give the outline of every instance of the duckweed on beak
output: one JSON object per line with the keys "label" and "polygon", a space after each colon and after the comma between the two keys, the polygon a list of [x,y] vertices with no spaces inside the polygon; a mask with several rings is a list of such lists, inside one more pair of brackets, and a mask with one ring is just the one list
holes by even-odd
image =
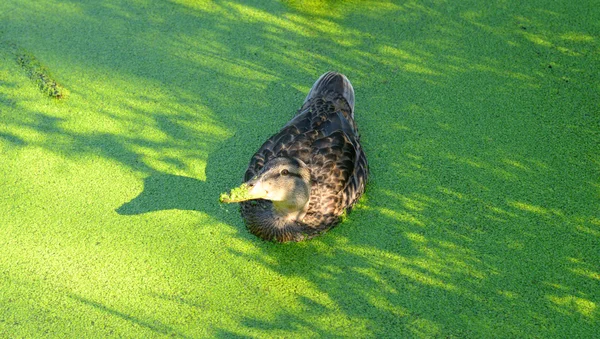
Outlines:
{"label": "duckweed on beak", "polygon": [[220,203],[234,203],[249,200],[253,198],[250,193],[249,186],[245,183],[244,183],[238,187],[231,189],[230,194],[222,193],[219,198]]}

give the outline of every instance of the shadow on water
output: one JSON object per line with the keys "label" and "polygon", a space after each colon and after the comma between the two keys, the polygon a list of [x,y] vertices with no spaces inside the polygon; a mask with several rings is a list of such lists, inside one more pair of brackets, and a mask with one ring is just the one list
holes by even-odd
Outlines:
{"label": "shadow on water", "polygon": [[[151,212],[169,210],[186,210],[203,212],[225,223],[230,223],[230,219],[223,219],[224,215],[231,218],[230,213],[223,214],[225,210],[232,211],[238,211],[237,205],[223,205],[218,202],[218,198],[221,193],[240,183],[247,164],[244,158],[250,158],[249,154],[242,154],[234,141],[227,140],[216,146],[207,159],[206,174],[206,180],[201,180],[187,176],[164,173],[152,170],[149,175],[144,178],[142,191],[135,197],[118,208],[116,212],[122,215],[137,215]],[[231,171],[225,170],[228,168],[236,169]]]}
{"label": "shadow on water", "polygon": [[127,314],[98,302],[76,295],[69,295],[70,298],[83,304],[91,307],[101,312],[117,317],[141,327],[147,329],[156,334],[165,335],[169,335],[170,337],[181,338],[193,338],[191,337],[179,332],[173,328],[156,320],[148,321],[143,320]]}
{"label": "shadow on water", "polygon": [[[231,246],[225,250],[284,277],[299,279],[315,289],[292,291],[294,305],[279,305],[273,314],[235,315],[236,325],[213,325],[216,337],[305,333],[309,336],[355,335],[365,337],[430,337],[541,336],[586,336],[598,329],[598,256],[600,220],[597,214],[598,134],[588,127],[594,122],[592,102],[569,99],[586,87],[586,67],[599,62],[588,54],[599,42],[586,32],[563,31],[552,41],[548,22],[563,18],[558,12],[531,8],[499,8],[474,10],[442,4],[369,2],[372,8],[344,9],[329,1],[311,11],[293,1],[275,5],[222,1],[191,3],[181,2],[155,4],[148,9],[141,5],[72,4],[77,10],[67,13],[79,20],[55,21],[52,39],[63,47],[40,46],[38,51],[61,67],[56,55],[71,60],[84,56],[77,66],[98,75],[114,66],[113,59],[123,60],[109,75],[125,74],[126,87],[138,81],[145,85],[131,89],[143,93],[112,99],[108,88],[92,94],[72,88],[72,93],[128,109],[129,115],[117,116],[100,103],[99,115],[124,126],[121,134],[108,131],[84,134],[64,126],[73,116],[55,117],[39,111],[5,122],[10,128],[34,130],[45,138],[30,140],[5,130],[0,135],[15,147],[36,146],[71,155],[96,154],[126,166],[144,178],[141,193],[116,209],[120,215],[135,215],[170,209],[200,211],[244,233],[240,217],[227,215],[218,203],[218,194],[239,183],[252,152],[292,115],[317,75],[332,68],[347,73],[357,89],[357,118],[373,174],[366,196],[344,224],[310,243],[279,246],[255,240],[256,251],[249,253]],[[81,296],[73,299],[161,334],[176,333],[178,325],[145,322]],[[105,47],[100,51],[81,41],[89,39]],[[67,32],[82,32],[90,33],[69,41]],[[192,299],[178,298],[179,303],[199,308]],[[149,139],[144,128],[162,136]],[[218,132],[209,132],[205,125],[215,126]],[[28,26],[15,17],[14,25]],[[156,298],[172,301],[171,294]],[[9,105],[0,92],[2,105]]]}
{"label": "shadow on water", "polygon": [[122,215],[136,215],[149,212],[174,209],[185,210],[204,210],[197,204],[201,197],[205,195],[210,195],[214,196],[214,192],[210,191],[211,186],[200,180],[189,177],[160,173],[145,177],[143,191],[136,197],[132,200],[124,204],[115,211]]}

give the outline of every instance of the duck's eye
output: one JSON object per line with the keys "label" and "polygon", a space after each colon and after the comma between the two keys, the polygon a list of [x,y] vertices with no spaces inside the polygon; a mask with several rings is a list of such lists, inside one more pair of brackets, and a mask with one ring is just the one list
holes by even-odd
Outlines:
{"label": "duck's eye", "polygon": [[285,176],[289,175],[289,171],[287,169],[283,169],[280,173],[281,175]]}

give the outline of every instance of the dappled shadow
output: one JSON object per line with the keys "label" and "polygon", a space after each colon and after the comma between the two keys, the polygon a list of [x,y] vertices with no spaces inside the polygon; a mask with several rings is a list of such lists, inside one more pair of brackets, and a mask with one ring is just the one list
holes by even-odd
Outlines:
{"label": "dappled shadow", "polygon": [[[11,38],[40,57],[72,92],[72,103],[49,104],[40,111],[32,94],[23,99],[17,88],[2,88],[0,103],[6,108],[20,111],[5,118],[0,137],[13,149],[39,147],[71,158],[100,156],[135,174],[142,186],[115,211],[126,217],[167,210],[197,211],[237,231],[223,241],[221,250],[248,264],[243,274],[233,271],[231,279],[242,279],[247,293],[264,294],[265,311],[245,304],[230,312],[227,323],[214,320],[210,325],[213,336],[306,336],[411,337],[560,336],[592,336],[598,327],[598,300],[600,228],[598,212],[598,123],[595,111],[599,91],[588,88],[596,77],[598,38],[588,26],[560,27],[549,24],[569,18],[556,9],[536,8],[534,4],[488,8],[438,2],[369,2],[365,5],[327,2],[311,7],[292,1],[282,4],[222,1],[200,2],[172,1],[153,5],[92,2],[61,2],[61,16],[45,13],[32,2],[0,19]],[[220,207],[217,195],[240,182],[248,160],[257,147],[289,119],[318,75],[331,68],[348,74],[357,92],[357,118],[372,172],[367,194],[346,222],[316,240],[304,244],[274,245],[248,236],[235,207]],[[192,322],[167,317],[150,324],[82,296],[75,298],[82,303],[160,334],[184,334]],[[202,285],[190,296],[177,296],[178,291],[151,294],[159,303],[174,302],[202,313],[207,306],[198,301],[209,288]],[[262,281],[255,269],[263,269],[288,280]],[[45,23],[51,30],[30,28],[30,20]],[[277,297],[267,296],[277,288],[290,290]]]}
{"label": "dappled shadow", "polygon": [[156,320],[149,321],[140,319],[117,310],[98,302],[87,299],[77,295],[70,295],[71,298],[88,306],[92,307],[98,311],[117,317],[141,327],[148,329],[155,334],[168,335],[171,337],[192,338],[179,332],[173,328]]}

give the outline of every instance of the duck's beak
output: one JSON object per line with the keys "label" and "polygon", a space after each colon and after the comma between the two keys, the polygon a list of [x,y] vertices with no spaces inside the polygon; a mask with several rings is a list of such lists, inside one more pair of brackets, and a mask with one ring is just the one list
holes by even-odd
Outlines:
{"label": "duck's beak", "polygon": [[220,202],[229,203],[233,203],[240,202],[257,199],[261,199],[266,198],[268,193],[263,187],[261,183],[257,178],[254,178],[231,190],[229,194],[223,192],[220,196]]}
{"label": "duck's beak", "polygon": [[268,193],[265,189],[263,185],[261,179],[260,181],[258,177],[256,177],[241,185],[245,185],[248,189],[248,197],[250,197],[246,200],[259,199],[263,199],[267,197]]}

